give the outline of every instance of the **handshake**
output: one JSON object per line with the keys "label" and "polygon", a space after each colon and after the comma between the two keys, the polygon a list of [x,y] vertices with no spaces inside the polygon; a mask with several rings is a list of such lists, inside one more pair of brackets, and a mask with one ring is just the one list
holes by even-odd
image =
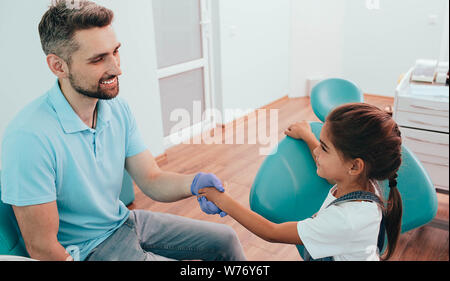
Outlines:
{"label": "handshake", "polygon": [[224,192],[225,190],[221,182],[214,174],[208,173],[198,173],[195,177],[191,185],[191,192],[193,195],[197,195],[197,199],[203,212],[211,215],[218,214],[222,217],[226,216],[227,214],[221,210],[213,203],[209,201],[203,196],[199,196],[199,190],[203,188],[210,187],[215,187],[219,192]]}

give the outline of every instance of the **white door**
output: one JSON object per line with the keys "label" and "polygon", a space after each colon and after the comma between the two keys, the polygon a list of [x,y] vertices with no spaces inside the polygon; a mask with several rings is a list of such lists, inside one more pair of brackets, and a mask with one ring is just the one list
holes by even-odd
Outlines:
{"label": "white door", "polygon": [[[153,8],[156,41],[157,61],[161,101],[164,136],[164,145],[166,149],[176,144],[173,140],[177,139],[181,142],[215,126],[214,120],[202,120],[201,115],[207,108],[214,108],[211,92],[212,88],[210,59],[211,43],[211,0],[152,0]],[[190,118],[189,123],[180,129],[180,120],[171,120],[171,113],[177,109],[183,109],[189,112]],[[173,128],[178,128],[175,133]]]}

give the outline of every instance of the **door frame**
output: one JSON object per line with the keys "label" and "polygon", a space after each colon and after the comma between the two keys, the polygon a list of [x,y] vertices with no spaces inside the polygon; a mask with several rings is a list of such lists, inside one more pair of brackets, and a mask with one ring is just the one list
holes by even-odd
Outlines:
{"label": "door frame", "polygon": [[[201,29],[202,51],[203,57],[199,59],[162,68],[156,70],[158,80],[197,69],[203,69],[203,82],[205,107],[204,110],[215,108],[214,95],[214,77],[213,70],[214,68],[212,59],[213,57],[213,32],[211,16],[212,18],[212,5],[211,0],[200,0],[200,20],[199,24]],[[163,145],[165,150],[177,144],[172,143],[171,139],[174,137],[179,138],[181,142],[185,142],[191,138],[215,127],[217,118],[214,115],[211,120],[202,120],[200,123],[194,124],[172,135],[164,136]],[[186,137],[180,139],[179,135]]]}

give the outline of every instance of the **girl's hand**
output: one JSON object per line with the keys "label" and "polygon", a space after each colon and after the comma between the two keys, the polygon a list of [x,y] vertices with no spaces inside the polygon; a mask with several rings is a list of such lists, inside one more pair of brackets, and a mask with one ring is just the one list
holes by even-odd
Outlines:
{"label": "girl's hand", "polygon": [[221,209],[226,212],[226,202],[229,197],[227,193],[218,191],[216,188],[204,188],[199,190],[199,196],[204,196],[210,201],[214,203]]}
{"label": "girl's hand", "polygon": [[302,122],[298,122],[291,125],[286,129],[284,133],[288,136],[293,137],[291,138],[297,139],[308,140],[313,134],[311,130],[311,126],[310,126],[309,122],[305,121],[300,121]]}

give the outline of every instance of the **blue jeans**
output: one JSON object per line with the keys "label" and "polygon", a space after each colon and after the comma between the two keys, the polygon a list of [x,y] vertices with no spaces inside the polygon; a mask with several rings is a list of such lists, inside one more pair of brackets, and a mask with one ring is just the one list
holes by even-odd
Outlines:
{"label": "blue jeans", "polygon": [[91,261],[159,261],[182,260],[224,260],[231,261],[246,260],[240,243],[234,230],[227,225],[201,221],[169,214],[159,213],[141,210],[130,211],[130,216],[124,224],[102,243],[91,251],[86,260]]}

